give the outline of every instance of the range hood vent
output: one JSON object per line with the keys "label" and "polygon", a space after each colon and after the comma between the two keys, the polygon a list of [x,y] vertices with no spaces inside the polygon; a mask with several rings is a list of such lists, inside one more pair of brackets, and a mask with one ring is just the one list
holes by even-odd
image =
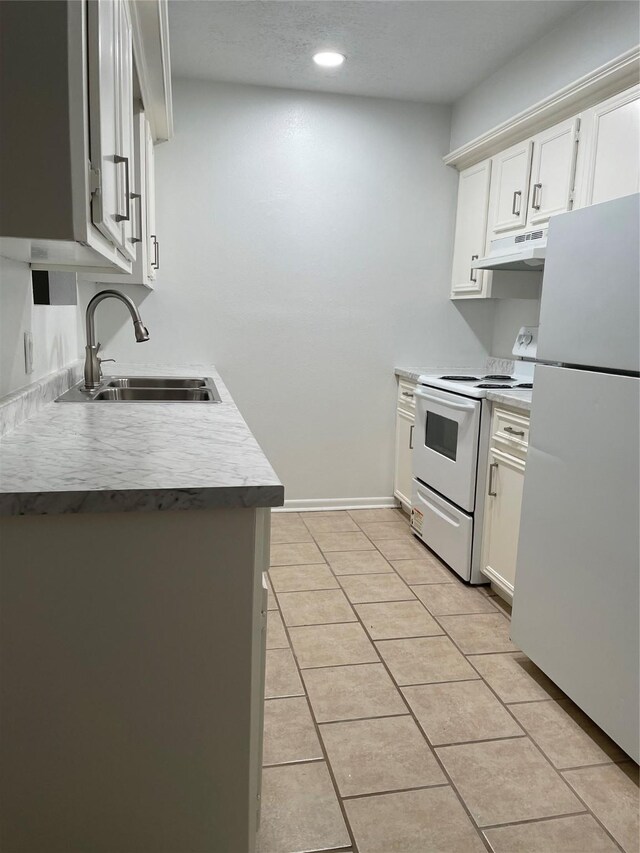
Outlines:
{"label": "range hood vent", "polygon": [[542,271],[546,252],[547,234],[547,229],[539,229],[524,234],[496,239],[491,242],[489,255],[472,263],[472,268],[491,270],[512,270],[533,272]]}

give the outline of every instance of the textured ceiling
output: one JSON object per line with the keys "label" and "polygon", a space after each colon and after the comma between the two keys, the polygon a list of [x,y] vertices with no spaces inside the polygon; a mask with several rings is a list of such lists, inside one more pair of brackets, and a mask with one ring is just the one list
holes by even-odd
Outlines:
{"label": "textured ceiling", "polygon": [[[250,0],[170,0],[170,32],[173,76],[432,102],[452,102],[551,28],[562,18],[585,4],[566,0],[448,0],[359,0]],[[339,69],[318,69],[311,60],[313,52],[331,48],[347,55],[347,62]]]}

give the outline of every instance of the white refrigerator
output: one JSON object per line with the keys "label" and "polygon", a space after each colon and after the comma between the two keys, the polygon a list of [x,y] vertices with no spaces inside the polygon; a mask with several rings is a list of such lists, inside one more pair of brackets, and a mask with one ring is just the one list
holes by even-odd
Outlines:
{"label": "white refrigerator", "polygon": [[640,264],[640,196],[635,195],[558,216],[550,221],[542,294],[539,336],[534,381],[529,448],[525,476],[512,621],[512,637],[524,652],[572,699],[635,760],[639,760],[639,700],[640,452]]}

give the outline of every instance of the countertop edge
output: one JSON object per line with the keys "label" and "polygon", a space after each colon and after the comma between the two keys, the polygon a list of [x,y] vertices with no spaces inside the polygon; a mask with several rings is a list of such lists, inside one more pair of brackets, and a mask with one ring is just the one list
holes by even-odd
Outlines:
{"label": "countertop edge", "polygon": [[0,517],[35,515],[49,515],[116,512],[143,512],[201,510],[221,508],[230,509],[238,508],[249,509],[278,507],[284,505],[284,486],[280,484],[267,485],[201,488],[159,488],[140,490],[104,490],[0,494]]}

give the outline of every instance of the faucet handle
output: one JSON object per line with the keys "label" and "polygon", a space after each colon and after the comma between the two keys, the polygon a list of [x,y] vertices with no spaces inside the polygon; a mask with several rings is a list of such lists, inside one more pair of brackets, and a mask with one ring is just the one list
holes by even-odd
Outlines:
{"label": "faucet handle", "polygon": [[98,358],[99,363],[101,364],[107,362],[115,362],[116,360],[117,359],[111,358],[105,358],[107,359]]}

